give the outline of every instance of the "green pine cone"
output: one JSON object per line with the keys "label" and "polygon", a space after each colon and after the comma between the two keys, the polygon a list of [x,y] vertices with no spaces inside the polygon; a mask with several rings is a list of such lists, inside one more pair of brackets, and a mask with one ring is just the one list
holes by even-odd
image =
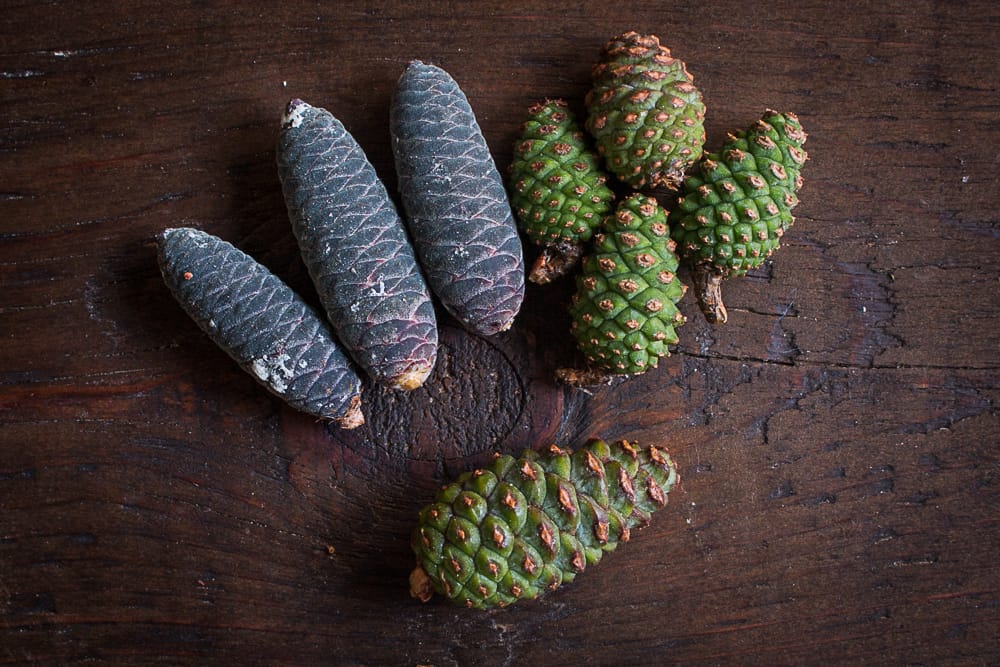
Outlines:
{"label": "green pine cone", "polygon": [[521,229],[531,241],[545,249],[529,276],[534,282],[545,283],[563,274],[579,260],[583,243],[589,240],[605,214],[610,210],[614,195],[605,184],[607,178],[600,170],[596,156],[586,146],[584,136],[566,102],[562,100],[547,100],[530,107],[527,118],[522,125],[522,133],[514,148],[514,158],[510,167],[510,199]]}
{"label": "green pine cone", "polygon": [[705,139],[704,124],[705,109],[701,95],[682,61],[673,57],[656,36],[628,32],[614,38],[606,44],[592,73],[593,85],[586,98],[588,113],[586,128],[595,137],[599,153],[604,157],[607,169],[634,189],[678,188],[686,171],[701,155]]}
{"label": "green pine cone", "polygon": [[543,246],[561,239],[576,242],[587,242],[610,208],[614,195],[605,184],[606,178],[599,168],[597,159],[586,146],[583,134],[564,100],[548,100],[530,107],[528,117],[522,125],[522,133],[514,148],[514,159],[510,168],[511,202],[524,232],[534,243]]}
{"label": "green pine cone", "polygon": [[631,530],[647,525],[652,512],[666,504],[668,494],[677,481],[676,466],[664,448],[638,448],[624,440],[611,444],[593,438],[576,452],[552,446],[542,454],[527,449],[519,458],[499,454],[488,467],[467,472],[443,488],[421,512],[411,540],[418,563],[410,578],[411,594],[425,602],[435,592],[459,604],[480,609],[507,605],[522,599],[532,599],[573,580],[577,574],[629,539]]}
{"label": "green pine cone", "polygon": [[675,210],[670,215],[674,239],[678,242],[680,255],[691,264],[706,264],[726,277],[743,275],[749,270],[760,266],[779,245],[781,237],[794,220],[790,210],[798,203],[796,193],[801,185],[800,169],[808,156],[802,147],[807,136],[795,115],[769,111],[747,130],[733,134],[718,152],[706,154],[685,181]]}
{"label": "green pine cone", "polygon": [[580,349],[591,366],[613,374],[636,374],[657,366],[659,358],[668,355],[668,345],[677,344],[678,338],[675,328],[686,321],[676,305],[687,289],[676,276],[679,260],[674,252],[675,244],[670,238],[666,212],[653,198],[634,193],[618,205],[615,215],[604,218],[602,232],[594,236],[594,250],[584,261],[583,272],[577,279],[577,290],[570,309],[573,320],[571,328]]}
{"label": "green pine cone", "polygon": [[727,315],[721,297],[721,279],[745,275],[749,270],[759,267],[779,246],[782,235],[795,222],[791,210],[798,203],[797,192],[802,182],[800,171],[807,158],[803,145],[807,137],[796,115],[769,111],[745,131],[734,133],[718,152],[705,154],[685,180],[675,209],[670,216],[673,238],[678,242],[678,252],[692,268],[700,305],[710,321],[726,321]]}

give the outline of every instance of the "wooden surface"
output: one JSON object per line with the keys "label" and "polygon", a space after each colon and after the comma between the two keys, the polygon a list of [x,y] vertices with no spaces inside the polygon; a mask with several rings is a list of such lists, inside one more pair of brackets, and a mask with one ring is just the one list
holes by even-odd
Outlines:
{"label": "wooden surface", "polygon": [[[1000,180],[1000,10],[993,1],[830,4],[826,2],[528,3],[188,2],[100,3],[17,1],[0,11],[0,663],[257,663],[365,665],[800,664],[1000,665],[1000,464],[997,402],[1000,396]],[[773,263],[726,287],[729,324],[708,326],[688,295],[680,345],[656,372],[586,393],[553,385],[552,370],[575,359],[563,307],[570,287],[531,288],[513,331],[489,340],[470,337],[442,318],[442,357],[428,386],[406,397],[366,387],[367,426],[347,434],[288,410],[247,377],[186,318],[161,283],[149,240],[165,226],[195,225],[250,252],[315,303],[285,215],[272,150],[281,109],[292,96],[332,109],[356,136],[391,189],[395,186],[387,132],[389,95],[406,62],[416,57],[442,65],[464,86],[501,168],[527,105],[546,96],[567,96],[578,109],[601,43],[627,28],[657,33],[689,67],[706,98],[709,148],[768,108],[797,111],[810,134],[798,219]],[[571,585],[544,599],[484,614],[407,596],[408,536],[416,511],[446,477],[489,459],[491,452],[581,442],[590,435],[667,444],[680,465],[682,484],[650,526]]]}

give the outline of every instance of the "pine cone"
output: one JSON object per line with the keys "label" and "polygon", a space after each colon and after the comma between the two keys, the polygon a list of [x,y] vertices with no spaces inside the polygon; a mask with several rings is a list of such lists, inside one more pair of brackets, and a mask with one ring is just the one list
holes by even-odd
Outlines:
{"label": "pine cone", "polygon": [[467,98],[450,74],[435,66],[413,60],[399,79],[390,114],[392,143],[401,196],[414,246],[431,288],[446,309],[469,330],[480,335],[491,335],[510,328],[524,297],[524,272],[522,247],[504,185]]}
{"label": "pine cone", "polygon": [[158,237],[158,259],[164,281],[181,306],[208,336],[259,382],[294,408],[319,417],[336,420],[343,428],[353,428],[365,423],[360,408],[361,381],[346,355],[337,344],[327,323],[287,285],[250,257],[230,244],[202,231],[189,228],[176,228],[163,231]]}
{"label": "pine cone", "polygon": [[519,458],[499,454],[489,467],[467,472],[439,492],[434,502],[422,508],[411,540],[418,564],[411,576],[411,594],[425,602],[435,591],[457,604],[478,608],[504,606],[522,599],[531,599],[572,581],[576,575],[630,538],[632,530],[647,525],[652,512],[663,506],[678,477],[675,464],[665,450],[657,447],[639,448],[623,440],[610,445],[596,438],[576,452],[552,446],[543,455],[527,449]]}
{"label": "pine cone", "polygon": [[606,217],[601,232],[595,236],[593,252],[585,259],[582,273],[577,279],[577,290],[570,309],[573,319],[571,330],[588,363],[596,368],[611,374],[635,374],[656,367],[660,357],[668,355],[668,346],[679,342],[675,329],[686,321],[676,305],[687,289],[676,276],[679,261],[674,252],[675,244],[670,238],[666,212],[653,198],[635,193],[619,204],[615,215]]}
{"label": "pine cone", "polygon": [[700,157],[705,138],[703,121],[705,109],[701,96],[683,62],[673,57],[656,36],[627,32],[608,41],[601,54],[600,61],[593,69],[593,85],[585,100],[589,111],[586,128],[595,137],[599,153],[603,156],[608,170],[634,189],[677,189],[687,168]]}
{"label": "pine cone", "polygon": [[529,275],[529,279],[541,285],[563,275],[579,261],[584,243],[589,240],[605,215],[610,209],[614,194],[605,184],[606,178],[598,166],[598,161],[585,144],[584,135],[564,100],[548,100],[530,107],[521,135],[514,147],[514,158],[510,167],[511,203],[523,231],[532,242],[544,249]]}
{"label": "pine cone", "polygon": [[408,390],[421,386],[435,364],[439,338],[430,292],[422,276],[401,219],[386,190],[364,152],[340,121],[327,111],[296,99],[290,102],[284,117],[277,148],[278,170],[291,223],[304,260],[331,324],[348,353],[372,378],[386,387]]}
{"label": "pine cone", "polygon": [[706,154],[685,180],[676,208],[670,215],[673,236],[683,260],[692,266],[700,304],[709,320],[725,322],[727,315],[721,299],[720,285],[723,278],[743,275],[762,264],[779,247],[781,237],[794,221],[791,211],[798,202],[797,193],[802,183],[800,171],[808,156],[802,148],[807,136],[795,114],[767,111],[763,117],[744,131],[734,133],[718,152]]}

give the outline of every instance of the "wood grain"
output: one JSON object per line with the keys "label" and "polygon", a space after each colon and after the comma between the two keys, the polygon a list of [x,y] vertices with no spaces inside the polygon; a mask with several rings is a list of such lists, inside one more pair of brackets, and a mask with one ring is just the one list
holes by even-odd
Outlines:
{"label": "wood grain", "polygon": [[[533,3],[75,2],[8,2],[0,17],[0,493],[0,663],[237,663],[381,665],[776,664],[1000,664],[1000,421],[1000,233],[996,146],[1000,145],[1000,9],[986,0],[845,5],[821,2]],[[389,99],[397,78],[411,58],[435,62],[462,83],[500,167],[506,166],[523,112],[537,99],[562,96],[579,110],[593,60],[606,39],[626,29],[654,32],[685,62],[705,95],[709,149],[769,107],[797,112],[810,134],[798,219],[773,262],[726,287],[729,324],[709,326],[688,296],[679,347],[655,372],[583,393],[552,384],[552,370],[575,360],[565,307],[571,285],[531,286],[513,330],[490,339],[473,337],[442,315],[440,361],[426,387],[404,396],[366,385],[366,427],[344,433],[284,407],[217,350],[174,303],[158,275],[151,238],[167,226],[195,225],[238,245],[317,303],[287,222],[273,152],[281,110],[292,96],[332,109],[359,141],[391,191],[395,190],[388,130]],[[408,536],[415,513],[445,478],[505,452],[557,442],[573,447],[591,435],[666,444],[680,465],[682,484],[649,527],[565,589],[536,602],[482,614],[407,598]]]}

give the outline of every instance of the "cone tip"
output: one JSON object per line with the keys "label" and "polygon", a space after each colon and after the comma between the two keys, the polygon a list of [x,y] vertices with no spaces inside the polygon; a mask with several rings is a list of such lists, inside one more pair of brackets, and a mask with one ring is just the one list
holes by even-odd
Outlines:
{"label": "cone tip", "polygon": [[354,429],[366,423],[361,407],[361,397],[357,393],[351,400],[350,405],[345,413],[334,420],[340,427],[346,430]]}
{"label": "cone tip", "polygon": [[282,128],[296,128],[303,122],[305,113],[313,107],[299,98],[294,98],[288,102],[282,121]]}
{"label": "cone tip", "polygon": [[404,372],[392,379],[391,384],[391,388],[407,391],[411,391],[422,386],[427,378],[430,374],[433,368],[432,364],[424,362],[415,364]]}

